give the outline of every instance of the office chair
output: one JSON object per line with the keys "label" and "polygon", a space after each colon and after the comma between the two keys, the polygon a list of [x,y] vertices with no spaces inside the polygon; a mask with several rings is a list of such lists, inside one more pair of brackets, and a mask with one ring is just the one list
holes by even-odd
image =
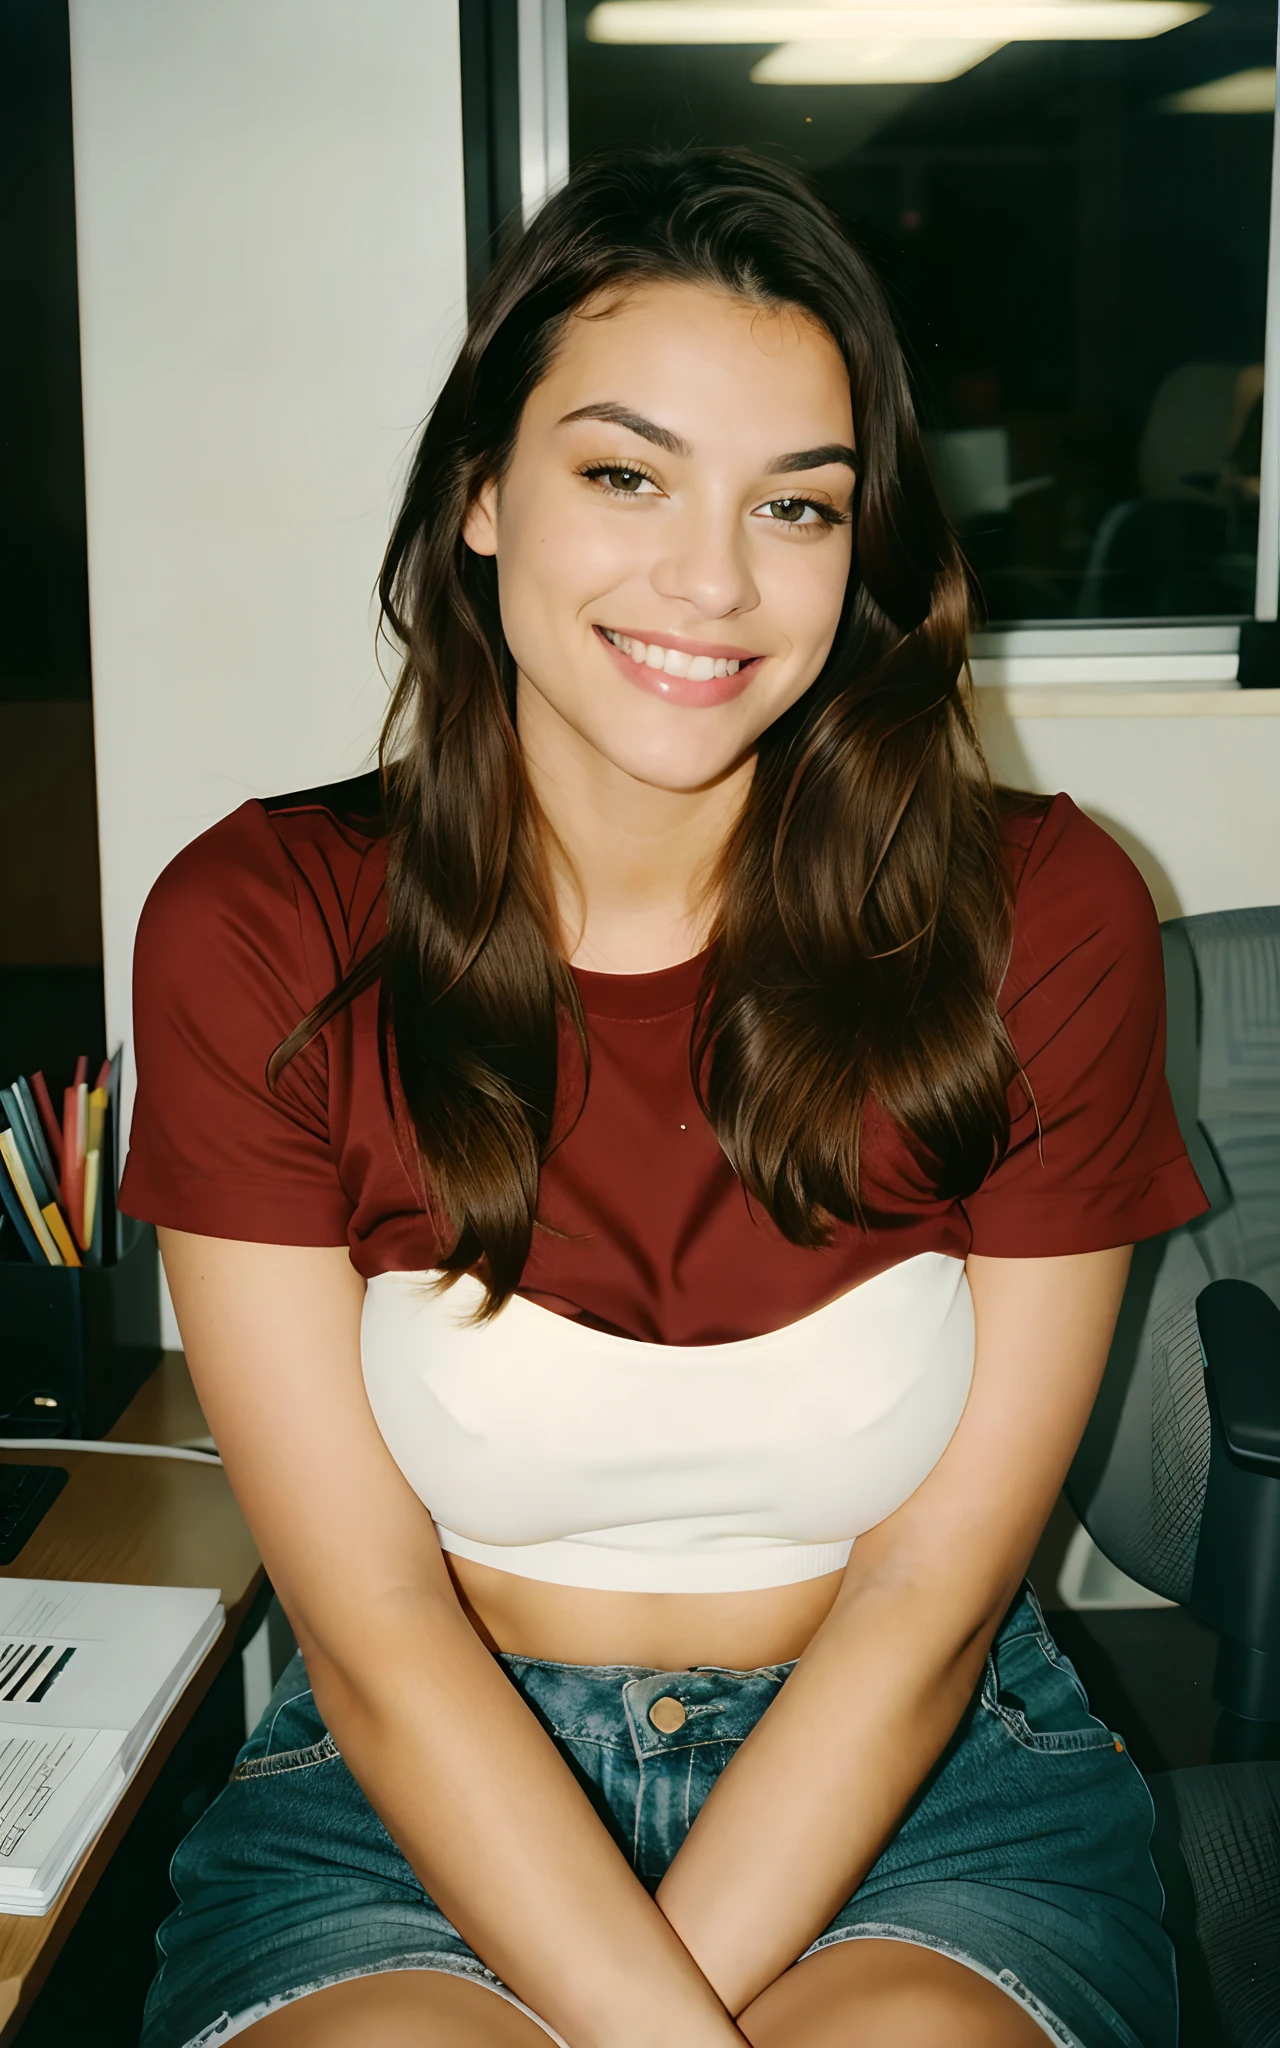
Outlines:
{"label": "office chair", "polygon": [[1260,366],[1189,361],[1168,372],[1154,394],[1137,453],[1139,495],[1111,505],[1095,531],[1075,612],[1082,619],[1246,611],[1256,549],[1256,502],[1233,487],[1228,473],[1260,385]]}
{"label": "office chair", "polygon": [[1139,1584],[1186,1607],[1220,1636],[1213,1695],[1220,1707],[1211,1765],[1152,1777],[1158,1822],[1153,1847],[1169,1901],[1166,1922],[1176,1945],[1183,2012],[1181,2048],[1280,2048],[1280,1021],[1280,907],[1174,919],[1162,927],[1169,1020],[1167,1071],[1183,1135],[1212,1211],[1187,1225],[1137,1247],[1101,1392],[1067,1481],[1068,1499],[1100,1550]]}

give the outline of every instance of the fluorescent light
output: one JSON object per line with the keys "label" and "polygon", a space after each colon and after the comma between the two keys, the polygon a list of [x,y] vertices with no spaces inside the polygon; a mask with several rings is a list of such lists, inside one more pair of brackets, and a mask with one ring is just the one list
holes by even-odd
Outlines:
{"label": "fluorescent light", "polygon": [[1204,114],[1241,114],[1274,113],[1276,101],[1276,71],[1275,67],[1244,70],[1178,93],[1161,102],[1165,111],[1177,113]]}
{"label": "fluorescent light", "polygon": [[784,43],[759,61],[750,72],[752,82],[769,85],[880,84],[941,82],[955,78],[987,58],[1003,45],[988,41],[947,39],[898,41],[805,41]]}
{"label": "fluorescent light", "polygon": [[834,0],[828,5],[737,4],[737,0],[602,0],[587,17],[586,34],[592,42],[616,44],[745,44],[800,42],[981,40],[997,45],[1010,41],[1136,40],[1160,35],[1212,11],[1206,0],[935,0],[932,5],[870,3],[853,5]]}

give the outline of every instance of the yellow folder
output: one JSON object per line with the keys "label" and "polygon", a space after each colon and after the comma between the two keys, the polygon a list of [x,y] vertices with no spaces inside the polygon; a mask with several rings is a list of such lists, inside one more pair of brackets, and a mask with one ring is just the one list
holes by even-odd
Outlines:
{"label": "yellow folder", "polygon": [[0,1131],[0,1153],[40,1247],[50,1265],[62,1267],[64,1260],[49,1230],[35,1197],[27,1172],[10,1131]]}
{"label": "yellow folder", "polygon": [[105,1087],[94,1089],[87,1094],[86,1145],[84,1179],[83,1234],[80,1242],[88,1249],[92,1243],[97,1203],[100,1189],[101,1149],[105,1117],[109,1103],[108,1091]]}
{"label": "yellow folder", "polygon": [[67,1267],[79,1267],[83,1264],[56,1203],[51,1202],[42,1209],[41,1213],[60,1252]]}

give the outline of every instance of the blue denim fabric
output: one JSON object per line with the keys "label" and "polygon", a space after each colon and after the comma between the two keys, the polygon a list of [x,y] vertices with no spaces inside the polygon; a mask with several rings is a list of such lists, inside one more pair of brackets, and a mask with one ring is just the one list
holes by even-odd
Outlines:
{"label": "blue denim fabric", "polygon": [[[864,1882],[804,1954],[855,1937],[891,1938],[935,1948],[976,1969],[1024,2003],[1048,2039],[1080,2048],[1174,2048],[1178,2021],[1172,1948],[1159,1923],[1164,1899],[1148,1848],[1154,1816],[1147,1788],[1117,1737],[1090,1713],[1077,1674],[1053,1641],[1029,1584],[1004,1618],[979,1688],[952,1741]],[[180,1846],[171,1871],[179,1903],[156,1937],[160,1966],[148,2001],[142,2048],[214,2048],[279,2004],[336,1980],[400,1968],[438,1968],[475,1979],[513,1999],[428,1897],[356,1785],[317,1713],[300,1656],[294,1658],[238,1759],[231,1780]],[[745,1671],[709,1666],[667,1673],[637,1666],[584,1667],[503,1654],[497,1659],[566,1758],[609,1830],[647,1887],[655,1889],[716,1778],[794,1669],[794,1661]],[[647,1717],[653,1702],[670,1694],[686,1708],[682,1727],[664,1734]]]}

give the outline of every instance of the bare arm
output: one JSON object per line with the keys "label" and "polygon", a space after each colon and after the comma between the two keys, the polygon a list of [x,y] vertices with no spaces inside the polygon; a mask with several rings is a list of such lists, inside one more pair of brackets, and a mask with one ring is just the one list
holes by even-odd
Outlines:
{"label": "bare arm", "polygon": [[429,1514],[405,1481],[378,1432],[363,1388],[359,1347],[363,1286],[344,1249],[280,1247],[163,1232],[162,1248],[193,1379],[236,1493],[303,1651],[318,1706],[349,1767],[427,1890],[483,1960],[575,2048],[709,2048],[742,2041],[738,2030],[609,1835],[557,1749],[468,1622],[453,1591]]}
{"label": "bare arm", "polygon": [[1130,1249],[1066,1257],[968,1260],[977,1340],[974,1380],[963,1417],[941,1461],[903,1507],[854,1544],[838,1599],[779,1695],[721,1775],[658,1889],[657,1900],[731,2013],[738,2014],[803,1952],[861,1881],[951,1735],[979,1679],[986,1653],[1056,1498],[1096,1396],[1127,1274]]}

